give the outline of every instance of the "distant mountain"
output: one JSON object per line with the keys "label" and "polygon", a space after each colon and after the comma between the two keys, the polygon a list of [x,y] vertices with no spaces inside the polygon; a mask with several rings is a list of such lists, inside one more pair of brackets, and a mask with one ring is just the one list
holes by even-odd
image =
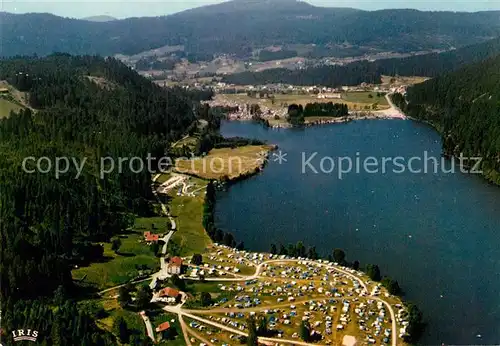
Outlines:
{"label": "distant mountain", "polygon": [[464,47],[446,52],[420,55],[404,58],[383,59],[372,62],[364,61],[356,62],[343,66],[329,66],[313,67],[302,70],[291,70],[282,68],[265,70],[261,72],[246,72],[225,76],[224,81],[229,83],[246,85],[251,84],[267,84],[282,83],[300,85],[323,85],[327,86],[354,85],[362,82],[379,83],[381,75],[423,76],[432,77],[455,70],[465,65],[485,60],[491,57],[500,55],[500,37],[483,43]]}
{"label": "distant mountain", "polygon": [[103,15],[96,15],[98,16],[93,16],[82,18],[82,20],[90,21],[95,22],[107,22],[116,20],[118,19],[111,16]]}
{"label": "distant mountain", "polygon": [[500,11],[469,13],[443,12],[425,12],[413,10],[400,10],[364,11],[347,8],[328,8],[316,7],[304,2],[281,0],[235,0],[216,5],[206,6],[163,17],[132,18],[103,22],[63,18],[48,14],[22,14],[0,13],[0,29],[2,33],[2,55],[6,56],[35,53],[43,55],[57,51],[78,54],[132,54],[167,45],[183,45],[189,53],[207,55],[219,53],[227,53],[246,56],[256,47],[297,43],[324,45],[348,43],[355,46],[366,46],[378,49],[404,52],[429,49],[457,47],[486,40],[500,35]]}

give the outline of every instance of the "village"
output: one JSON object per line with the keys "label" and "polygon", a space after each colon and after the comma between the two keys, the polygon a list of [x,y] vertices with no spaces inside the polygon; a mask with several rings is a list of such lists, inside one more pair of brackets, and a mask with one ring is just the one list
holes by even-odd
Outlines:
{"label": "village", "polygon": [[349,116],[340,118],[324,117],[319,116],[306,119],[306,125],[313,125],[334,123],[369,118],[385,118],[402,117],[401,112],[395,108],[386,96],[395,92],[405,94],[407,85],[395,83],[384,85],[372,85],[364,83],[359,86],[352,87],[346,86],[340,88],[318,87],[314,86],[270,85],[237,87],[218,82],[214,87],[215,95],[214,100],[205,102],[212,107],[222,107],[230,110],[227,114],[227,120],[249,120],[262,119],[268,122],[269,126],[273,128],[287,127],[291,126],[287,123],[288,105],[297,104],[304,106],[309,103],[342,103],[347,105],[349,109]]}

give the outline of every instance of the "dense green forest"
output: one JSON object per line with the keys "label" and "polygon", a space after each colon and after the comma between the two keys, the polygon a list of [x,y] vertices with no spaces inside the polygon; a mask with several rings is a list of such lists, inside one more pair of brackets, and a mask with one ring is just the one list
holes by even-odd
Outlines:
{"label": "dense green forest", "polygon": [[277,51],[261,50],[259,53],[258,59],[261,61],[268,61],[285,59],[292,58],[297,56],[297,52],[293,50],[281,50]]}
{"label": "dense green forest", "polygon": [[[1,282],[0,295],[2,314],[2,329],[9,330],[22,326],[38,327],[46,345],[116,345],[114,338],[97,328],[87,312],[78,310],[66,297],[71,297],[76,289],[72,281],[70,270],[74,265],[83,265],[103,256],[103,248],[91,242],[109,240],[111,236],[131,226],[135,215],[152,215],[151,175],[148,168],[141,170],[135,165],[124,164],[121,172],[117,166],[108,174],[100,175],[101,157],[114,158],[116,163],[119,157],[140,158],[147,164],[148,153],[153,157],[163,157],[170,142],[180,138],[199,115],[198,102],[193,101],[194,94],[175,89],[163,89],[144,79],[117,60],[90,56],[79,57],[57,54],[42,59],[32,58],[5,60],[0,62],[0,79],[5,79],[19,90],[28,92],[31,107],[0,121],[0,202]],[[56,157],[66,157],[81,164],[83,157],[87,159],[80,173],[72,163],[65,174],[56,177],[53,168],[45,174],[37,171],[31,174],[22,170],[25,157],[47,157],[41,166],[45,170],[49,159],[54,165]],[[30,170],[35,170],[34,160],[25,166]],[[151,159],[153,171],[156,161]]]}
{"label": "dense green forest", "polygon": [[455,72],[446,74],[421,84],[417,84],[408,90],[406,100],[400,93],[393,96],[394,102],[408,115],[415,118],[430,122],[442,133],[444,150],[446,154],[459,156],[461,152],[466,157],[483,157],[482,168],[487,178],[500,185],[500,55],[480,63],[467,66]]}
{"label": "dense green forest", "polygon": [[243,85],[257,85],[281,83],[297,85],[318,85],[334,87],[345,85],[358,85],[364,82],[376,84],[381,82],[381,75],[376,66],[367,61],[361,61],[343,66],[328,66],[309,68],[302,70],[291,70],[283,68],[266,70],[261,72],[243,72],[231,75],[224,76],[223,81],[229,83]]}
{"label": "dense green forest", "polygon": [[329,102],[327,103],[307,103],[305,107],[301,106],[303,105],[292,104],[288,106],[287,119],[290,124],[295,125],[300,125],[304,124],[306,117],[340,117],[348,115],[348,106],[344,104]]}
{"label": "dense green forest", "polygon": [[112,55],[117,53],[132,54],[167,45],[183,45],[192,58],[209,57],[213,54],[226,53],[249,57],[254,49],[271,45],[296,44],[313,44],[324,47],[334,44],[345,44],[403,52],[458,47],[498,36],[500,32],[499,11],[470,13],[462,12],[425,12],[413,10],[393,10],[365,11],[348,8],[316,7],[301,1],[279,0],[235,0],[216,5],[202,7],[167,16],[144,18],[130,18],[105,22],[97,22],[59,17],[48,14],[22,14],[0,13],[0,31],[2,35],[2,54],[7,56],[36,54],[45,55],[57,51],[75,54],[89,54]]}
{"label": "dense green forest", "polygon": [[345,85],[356,85],[362,82],[373,83],[380,83],[382,75],[422,76],[433,77],[443,73],[452,71],[462,66],[487,59],[500,53],[500,37],[483,43],[473,45],[446,52],[421,55],[404,58],[383,59],[372,62],[361,61],[342,66],[329,66],[311,67],[304,70],[271,69],[260,72],[244,72],[224,77],[224,81],[235,84],[258,84],[281,83],[300,85],[320,85],[334,87]]}

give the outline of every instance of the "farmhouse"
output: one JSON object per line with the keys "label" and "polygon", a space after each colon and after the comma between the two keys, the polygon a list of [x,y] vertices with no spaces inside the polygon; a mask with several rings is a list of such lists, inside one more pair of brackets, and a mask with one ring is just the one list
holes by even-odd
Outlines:
{"label": "farmhouse", "polygon": [[156,332],[163,332],[169,329],[170,328],[170,324],[169,322],[165,322],[163,323],[162,323],[156,327]]}
{"label": "farmhouse", "polygon": [[177,274],[177,275],[181,274],[182,265],[183,261],[182,258],[176,256],[171,258],[167,266],[167,273],[170,274]]}
{"label": "farmhouse", "polygon": [[144,238],[147,243],[157,242],[159,239],[159,235],[157,234],[153,234],[149,231],[145,232],[144,233]]}

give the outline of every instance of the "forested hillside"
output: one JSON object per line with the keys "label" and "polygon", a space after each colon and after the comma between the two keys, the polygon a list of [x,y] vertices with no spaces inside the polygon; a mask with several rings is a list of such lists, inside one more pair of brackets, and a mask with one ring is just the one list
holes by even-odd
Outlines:
{"label": "forested hillside", "polygon": [[273,84],[280,83],[298,85],[317,85],[335,87],[346,85],[358,85],[364,82],[376,84],[381,83],[381,73],[377,70],[377,66],[367,61],[362,61],[342,66],[326,66],[310,68],[303,70],[292,70],[283,68],[266,70],[261,72],[245,72],[224,76],[222,81],[233,84],[246,85]]}
{"label": "forested hillside", "polygon": [[[81,265],[102,257],[103,248],[90,242],[108,241],[110,237],[130,226],[135,215],[151,215],[151,178],[147,168],[140,170],[136,164],[131,169],[127,162],[121,172],[116,165],[113,172],[100,176],[100,157],[113,157],[117,163],[119,157],[142,158],[146,164],[148,152],[153,157],[163,156],[170,142],[179,138],[195,119],[197,102],[192,101],[191,96],[179,90],[162,89],[143,78],[118,61],[89,56],[79,57],[55,55],[42,59],[15,59],[0,62],[0,79],[5,79],[19,90],[29,92],[29,101],[35,111],[27,109],[0,121],[0,173],[1,289],[2,329],[9,330],[22,326],[38,329],[43,338],[43,345],[117,345],[115,338],[104,334],[84,312],[80,311],[70,302],[65,302],[63,291],[70,296],[74,289],[70,269],[75,265]],[[35,173],[26,173],[22,167],[25,157],[47,158],[41,167],[46,170],[48,159],[55,165],[55,157],[66,157],[81,164],[87,158],[80,175],[72,162],[66,173],[55,176],[54,167],[46,174],[36,171],[34,159],[25,167]]]}
{"label": "forested hillside", "polygon": [[500,54],[500,37],[489,41],[438,54],[436,53],[416,56],[400,59],[399,58],[378,60],[373,62],[364,61],[356,62],[343,66],[325,66],[308,68],[304,70],[271,69],[260,72],[244,72],[223,77],[226,82],[237,84],[257,84],[282,83],[300,85],[319,85],[336,87],[342,85],[356,85],[362,82],[373,83],[379,83],[382,75],[422,76],[433,77],[443,73],[455,70],[462,66],[487,59]]}
{"label": "forested hillside", "polygon": [[445,153],[459,156],[461,152],[466,157],[484,157],[482,168],[488,179],[500,185],[500,55],[481,63],[470,65],[455,72],[438,77],[421,84],[417,84],[408,90],[407,100],[397,93],[393,98],[407,115],[415,118],[428,121],[437,127],[443,134],[443,144]]}
{"label": "forested hillside", "polygon": [[439,48],[444,49],[462,46],[500,35],[500,11],[470,13],[448,12],[425,12],[413,10],[396,10],[364,11],[346,8],[330,8],[316,7],[302,1],[286,0],[235,0],[216,5],[207,6],[163,17],[137,18],[100,22],[63,18],[48,14],[19,14],[0,13],[0,31],[2,35],[2,51],[0,55],[6,56],[39,54],[44,55],[57,51],[78,54],[93,54],[110,55],[118,53],[133,54],[167,45],[184,45],[188,53],[207,55],[219,53],[228,53],[246,57],[256,47],[289,44],[315,44],[323,47],[329,44],[348,44],[355,48],[364,47],[405,52]]}

